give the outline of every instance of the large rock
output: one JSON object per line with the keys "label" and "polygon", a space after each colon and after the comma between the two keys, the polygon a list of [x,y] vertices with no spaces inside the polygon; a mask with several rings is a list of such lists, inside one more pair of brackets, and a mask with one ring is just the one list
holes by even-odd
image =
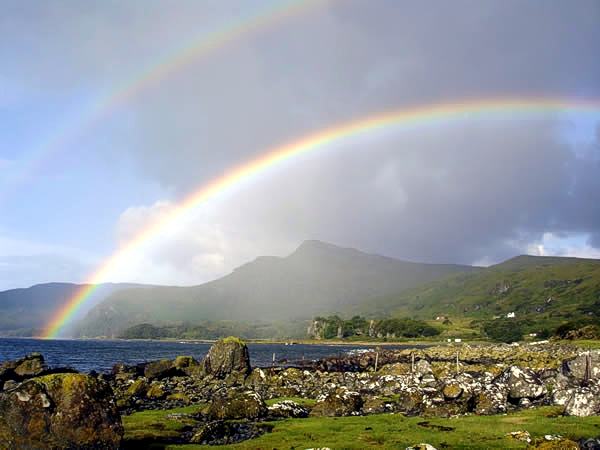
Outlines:
{"label": "large rock", "polygon": [[0,390],[2,389],[4,382],[11,380],[19,381],[39,375],[49,371],[50,370],[49,366],[45,363],[43,355],[39,353],[32,353],[20,359],[3,362],[0,368]]}
{"label": "large rock", "polygon": [[600,378],[600,353],[597,351],[589,351],[580,354],[576,357],[570,360],[565,362],[567,372],[579,381],[585,381],[591,379]]}
{"label": "large rock", "polygon": [[212,404],[204,411],[205,416],[211,420],[236,419],[256,419],[267,415],[267,406],[260,395],[253,391],[245,391],[243,392],[234,392],[230,393],[224,398],[214,400]]}
{"label": "large rock", "polygon": [[596,385],[597,386],[584,387],[577,389],[565,406],[565,414],[573,416],[580,416],[580,417],[596,415],[600,413],[600,387]]}
{"label": "large rock", "polygon": [[124,432],[111,388],[104,382],[83,374],[54,374],[30,379],[10,390],[0,393],[0,448],[37,448],[118,449]]}
{"label": "large rock", "polygon": [[177,368],[172,364],[170,360],[164,359],[147,363],[144,368],[144,375],[148,380],[165,378],[177,374]]}
{"label": "large rock", "polygon": [[220,378],[224,378],[233,372],[238,372],[246,375],[250,374],[251,370],[249,354],[246,344],[238,338],[230,337],[217,341],[209,350],[204,360],[205,373]]}
{"label": "large rock", "polygon": [[343,388],[339,388],[318,398],[316,403],[310,414],[312,416],[338,416],[359,415],[364,402],[360,394]]}
{"label": "large rock", "polygon": [[293,401],[289,400],[283,400],[268,407],[269,415],[274,418],[303,418],[308,417],[310,410],[304,407]]}
{"label": "large rock", "polygon": [[501,379],[508,386],[508,396],[509,400],[517,401],[523,398],[526,398],[531,400],[539,398],[547,393],[547,389],[540,381],[531,369],[523,368],[516,366],[511,366],[501,375]]}

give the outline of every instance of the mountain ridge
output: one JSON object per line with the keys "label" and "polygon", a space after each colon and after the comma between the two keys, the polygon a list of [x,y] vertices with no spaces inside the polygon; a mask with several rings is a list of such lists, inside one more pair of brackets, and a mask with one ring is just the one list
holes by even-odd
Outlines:
{"label": "mountain ridge", "polygon": [[473,266],[462,265],[413,263],[379,255],[368,254],[352,248],[346,248],[316,240],[305,241],[293,252],[285,257],[262,256],[240,266],[224,277],[200,285],[182,288],[131,289],[119,291],[91,310],[80,327],[80,334],[87,336],[114,336],[124,329],[139,323],[157,323],[162,321],[201,320],[230,320],[257,321],[291,319],[309,319],[315,315],[369,298],[394,292],[454,272],[476,270]]}

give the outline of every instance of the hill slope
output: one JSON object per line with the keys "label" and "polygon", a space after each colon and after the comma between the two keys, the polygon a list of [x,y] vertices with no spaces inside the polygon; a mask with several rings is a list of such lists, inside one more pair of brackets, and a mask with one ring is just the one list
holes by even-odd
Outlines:
{"label": "hill slope", "polygon": [[435,279],[450,273],[473,270],[472,266],[424,264],[407,262],[376,255],[367,254],[354,249],[342,248],[318,241],[306,241],[293,253],[287,257],[261,257],[238,268],[225,277],[199,286],[180,288],[166,288],[132,289],[119,291],[90,311],[80,326],[79,334],[89,336],[114,336],[127,327],[144,322],[155,323],[174,321],[228,320],[257,321],[303,318],[309,319],[314,315],[360,302],[370,298],[385,295]]}
{"label": "hill slope", "polygon": [[378,317],[404,317],[424,319],[432,319],[438,316],[490,319],[514,312],[516,319],[531,319],[548,327],[553,327],[566,320],[589,318],[597,318],[600,314],[600,260],[583,260],[575,258],[555,258],[520,256],[500,264],[468,273],[454,274],[399,293],[370,300],[344,311],[346,315],[360,314]]}
{"label": "hill slope", "polygon": [[[32,286],[28,288],[13,289],[0,292],[0,335],[13,335],[30,336],[39,334],[39,331],[61,307],[65,303],[85,285],[69,283],[46,283]],[[141,287],[145,285],[126,283],[113,284],[107,282],[96,289],[91,299],[85,306],[81,314],[85,313],[94,305],[119,289],[126,288]]]}

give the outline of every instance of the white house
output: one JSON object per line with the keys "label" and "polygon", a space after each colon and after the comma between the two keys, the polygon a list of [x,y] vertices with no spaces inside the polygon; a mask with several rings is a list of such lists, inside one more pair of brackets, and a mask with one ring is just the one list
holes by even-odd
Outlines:
{"label": "white house", "polygon": [[512,312],[508,313],[506,317],[509,318],[515,318],[515,312]]}

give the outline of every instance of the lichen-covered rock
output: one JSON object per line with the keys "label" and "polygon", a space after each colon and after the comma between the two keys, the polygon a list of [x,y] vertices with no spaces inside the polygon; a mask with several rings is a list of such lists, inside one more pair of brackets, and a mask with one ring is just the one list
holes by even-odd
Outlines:
{"label": "lichen-covered rock", "polygon": [[126,396],[144,396],[148,389],[148,384],[145,379],[139,378],[129,385],[129,386],[125,392]]}
{"label": "lichen-covered rock", "polygon": [[482,387],[481,389],[474,392],[474,399],[475,405],[474,410],[475,414],[484,415],[501,414],[507,412],[507,389],[505,385],[499,384],[489,384]]}
{"label": "lichen-covered rock", "polygon": [[234,444],[258,437],[267,432],[271,431],[272,427],[268,424],[234,423],[225,422],[220,420],[211,422],[201,427],[194,435],[191,439],[190,443],[206,444],[213,445]]}
{"label": "lichen-covered rock", "polygon": [[546,435],[546,436],[537,438],[531,441],[526,449],[531,450],[535,449],[542,450],[577,450],[581,448],[591,448],[589,447],[581,447],[575,442],[569,439],[560,436]]}
{"label": "lichen-covered rock", "polygon": [[437,450],[437,448],[427,443],[421,443],[406,448],[406,450]]}
{"label": "lichen-covered rock", "polygon": [[359,393],[348,390],[344,388],[338,388],[317,398],[317,402],[310,413],[311,416],[340,416],[359,415],[364,402]]}
{"label": "lichen-covered rock", "polygon": [[596,351],[588,351],[578,355],[574,358],[565,362],[566,368],[569,374],[574,377],[579,381],[600,377],[600,352]]}
{"label": "lichen-covered rock", "polygon": [[260,395],[253,391],[236,392],[234,391],[223,398],[214,400],[202,413],[211,420],[232,419],[254,419],[266,416],[268,410],[264,401]]}
{"label": "lichen-covered rock", "polygon": [[289,400],[282,400],[268,407],[268,413],[270,417],[277,418],[304,418],[309,416],[310,410],[304,407],[293,401]]}
{"label": "lichen-covered rock", "polygon": [[398,411],[406,415],[411,416],[421,414],[424,408],[423,399],[423,392],[417,387],[413,386],[402,390],[399,394],[399,398],[397,403],[398,407]]}
{"label": "lichen-covered rock", "polygon": [[455,380],[447,380],[444,384],[442,389],[442,393],[447,400],[452,400],[456,399],[461,396],[464,390],[463,386],[459,382]]}
{"label": "lichen-covered rock", "polygon": [[361,412],[364,414],[381,414],[395,412],[397,409],[397,402],[393,400],[376,396],[370,396],[366,398],[366,399],[362,407]]}
{"label": "lichen-covered rock", "polygon": [[52,374],[27,380],[11,390],[0,393],[0,448],[41,448],[118,449],[123,433],[121,421],[110,386],[104,382],[82,374]]}
{"label": "lichen-covered rock", "polygon": [[146,397],[150,399],[161,399],[165,397],[165,391],[162,385],[158,383],[153,383],[148,389],[146,393]]}
{"label": "lichen-covered rock", "polygon": [[190,440],[190,443],[207,444],[215,440],[222,438],[227,432],[224,421],[219,420],[217,421],[209,422],[201,427],[194,435]]}
{"label": "lichen-covered rock", "polygon": [[531,369],[523,368],[516,366],[511,366],[501,375],[501,379],[508,386],[508,397],[517,401],[522,398],[536,399],[547,393],[547,389],[540,381]]}
{"label": "lichen-covered rock", "polygon": [[224,378],[229,374],[233,372],[238,372],[248,376],[251,372],[251,369],[248,348],[244,342],[236,338],[229,337],[224,339],[221,339],[211,346],[204,360],[204,367],[205,373],[218,378]]}
{"label": "lichen-covered rock", "polygon": [[531,442],[531,436],[529,432],[527,431],[513,431],[515,432],[506,433],[505,436],[509,439],[520,441]]}
{"label": "lichen-covered rock", "polygon": [[583,417],[588,416],[596,415],[600,413],[600,389],[597,385],[590,387],[577,388],[565,406],[565,414],[567,415]]}

